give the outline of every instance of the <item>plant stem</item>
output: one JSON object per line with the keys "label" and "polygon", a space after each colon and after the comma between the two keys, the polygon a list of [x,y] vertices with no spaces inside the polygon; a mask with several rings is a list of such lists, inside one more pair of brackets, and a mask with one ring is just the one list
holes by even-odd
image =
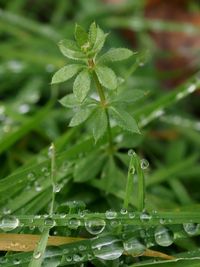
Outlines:
{"label": "plant stem", "polygon": [[55,170],[56,172],[55,163],[55,147],[53,143],[52,143],[50,147],[49,148],[49,155],[51,162],[51,175],[52,191],[52,199],[50,209],[50,215],[54,214],[53,213],[54,207],[55,198],[55,194],[54,190],[56,185],[55,176]]}
{"label": "plant stem", "polygon": [[93,72],[93,75],[97,90],[98,94],[100,98],[101,105],[105,110],[106,115],[107,119],[107,126],[108,140],[111,153],[113,150],[113,141],[111,129],[109,113],[108,114],[107,104],[103,88],[99,81],[99,80],[95,72]]}

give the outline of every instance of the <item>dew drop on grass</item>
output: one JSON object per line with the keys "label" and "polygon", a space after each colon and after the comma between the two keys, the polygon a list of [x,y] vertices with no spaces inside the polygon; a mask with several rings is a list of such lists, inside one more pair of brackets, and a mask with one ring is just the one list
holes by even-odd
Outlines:
{"label": "dew drop on grass", "polygon": [[154,235],[155,240],[158,245],[165,247],[170,246],[173,242],[174,237],[173,236],[173,232],[169,229],[167,227],[161,226],[157,226],[159,227],[156,227]]}
{"label": "dew drop on grass", "polygon": [[144,211],[140,214],[140,220],[145,223],[145,222],[149,222],[150,221],[152,217],[148,212]]}
{"label": "dew drop on grass", "polygon": [[121,214],[123,215],[127,214],[128,211],[126,209],[122,208],[120,211]]}
{"label": "dew drop on grass", "polygon": [[54,155],[54,146],[55,145],[51,144],[48,150],[48,156],[51,160]]}
{"label": "dew drop on grass", "polygon": [[117,212],[116,211],[108,210],[107,210],[105,214],[106,218],[109,219],[113,219],[117,217]]}
{"label": "dew drop on grass", "polygon": [[72,257],[68,255],[69,256],[65,256],[67,257],[65,258],[67,262],[71,262],[72,261]]}
{"label": "dew drop on grass", "polygon": [[73,261],[75,262],[79,262],[83,260],[83,257],[82,256],[78,254],[74,254],[73,257]]}
{"label": "dew drop on grass", "polygon": [[128,156],[130,156],[130,157],[134,155],[135,155],[135,151],[133,149],[129,149],[131,150],[128,150]]}
{"label": "dew drop on grass", "polygon": [[13,262],[14,265],[19,265],[21,263],[20,259],[14,259]]}
{"label": "dew drop on grass", "polygon": [[141,255],[145,252],[146,248],[138,239],[134,238],[130,238],[123,242],[124,249],[127,253],[132,255],[133,256],[139,256]]}
{"label": "dew drop on grass", "polygon": [[62,188],[62,184],[54,184],[53,188],[53,192],[56,193],[60,192],[61,188]]}
{"label": "dew drop on grass", "polygon": [[185,223],[184,222],[183,227],[186,233],[190,236],[192,236],[196,234],[200,228],[200,225],[196,223]]}
{"label": "dew drop on grass", "polygon": [[68,227],[71,229],[76,229],[81,225],[81,221],[75,218],[71,218],[68,223]]}
{"label": "dew drop on grass", "polygon": [[3,214],[6,215],[11,214],[11,209],[10,209],[6,207],[4,207],[3,210]]}
{"label": "dew drop on grass", "polygon": [[123,250],[123,245],[120,239],[119,239],[114,236],[103,236],[95,238],[91,241],[92,245],[92,249],[95,256],[96,257],[103,260],[114,260],[118,258],[122,255],[124,248]]}
{"label": "dew drop on grass", "polygon": [[85,220],[85,227],[88,232],[93,235],[96,235],[101,233],[101,231],[102,233],[104,229],[106,225],[106,224],[105,220],[98,218],[92,218]]}
{"label": "dew drop on grass", "polygon": [[33,255],[34,259],[41,259],[39,258],[43,255],[42,254],[40,251],[36,251],[36,253],[35,251]]}
{"label": "dew drop on grass", "polygon": [[33,172],[29,172],[31,173],[28,173],[27,177],[29,181],[34,181],[36,178],[34,173]]}
{"label": "dew drop on grass", "polygon": [[140,164],[142,169],[147,169],[149,166],[149,162],[145,159],[141,159]]}
{"label": "dew drop on grass", "polygon": [[17,228],[18,227],[20,222],[19,223],[19,219],[14,216],[10,215],[7,215],[2,218],[1,219],[0,224],[0,228],[4,231],[11,231]]}
{"label": "dew drop on grass", "polygon": [[56,223],[55,222],[52,218],[46,218],[44,222],[44,223],[46,227],[51,227],[55,226]]}
{"label": "dew drop on grass", "polygon": [[36,192],[40,192],[42,189],[42,188],[41,184],[36,181],[34,184],[34,187]]}

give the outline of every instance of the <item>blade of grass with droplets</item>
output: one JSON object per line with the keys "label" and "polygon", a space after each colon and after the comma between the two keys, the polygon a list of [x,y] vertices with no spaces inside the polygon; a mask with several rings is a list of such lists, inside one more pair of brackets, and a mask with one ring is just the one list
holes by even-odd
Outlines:
{"label": "blade of grass with droplets", "polygon": [[180,86],[178,88],[167,94],[158,98],[158,99],[151,103],[134,112],[134,116],[139,120],[139,127],[143,127],[149,123],[153,120],[163,115],[165,109],[179,101],[195,91],[200,87],[200,77],[199,79],[200,73],[198,72],[192,76],[189,80],[185,82]]}
{"label": "blade of grass with droplets", "polygon": [[[48,241],[49,233],[51,227],[50,227],[45,228],[47,229],[43,228],[43,232],[40,240],[37,246],[34,250],[32,258],[29,264],[29,267],[40,267],[42,264],[44,257],[44,255]],[[48,155],[50,159],[51,163],[50,180],[52,187],[51,204],[50,208],[49,215],[52,216],[54,212],[55,199],[55,195],[56,191],[55,192],[56,180],[55,178],[56,174],[56,165],[55,160],[56,156],[55,145],[54,146],[53,142],[49,148]]]}

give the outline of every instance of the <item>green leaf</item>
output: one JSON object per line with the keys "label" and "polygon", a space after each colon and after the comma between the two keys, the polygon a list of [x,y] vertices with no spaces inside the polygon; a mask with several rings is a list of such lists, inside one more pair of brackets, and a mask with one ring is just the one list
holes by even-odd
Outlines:
{"label": "green leaf", "polygon": [[75,113],[75,114],[71,120],[69,126],[72,127],[79,125],[88,119],[88,118],[91,114],[93,110],[93,108],[84,108],[86,109],[81,109]]}
{"label": "green leaf", "polygon": [[97,30],[96,23],[94,22],[90,25],[89,34],[89,38],[88,36],[89,42],[92,46],[93,45],[95,44],[97,34]]}
{"label": "green leaf", "polygon": [[88,40],[88,35],[87,33],[80,25],[76,24],[75,29],[75,38],[77,43],[80,47],[85,44]]}
{"label": "green leaf", "polygon": [[121,108],[112,106],[111,105],[110,110],[111,114],[113,118],[114,118],[116,122],[119,127],[124,129],[125,130],[135,133],[140,133],[139,129],[135,120],[130,114]]}
{"label": "green leaf", "polygon": [[63,39],[65,40],[60,41],[58,44],[59,47],[63,55],[67,57],[68,58],[76,60],[82,60],[86,58],[86,56],[81,52],[79,47],[77,47],[76,42],[75,42],[71,40]]}
{"label": "green leaf", "polygon": [[117,95],[114,99],[109,102],[113,103],[116,102],[120,102],[131,103],[136,101],[144,97],[149,93],[142,90],[134,89],[130,89],[132,90],[126,90],[126,91],[124,90]]}
{"label": "green leaf", "polygon": [[105,155],[104,155],[99,151],[101,150],[97,150],[90,153],[90,154],[83,158],[79,159],[76,163],[76,165],[74,171],[74,178],[75,182],[85,182],[95,178],[97,174],[98,174],[102,167]]}
{"label": "green leaf", "polygon": [[94,140],[95,138],[95,143],[105,134],[107,127],[107,118],[105,110],[106,109],[100,108],[99,107],[93,115],[90,121],[90,126],[93,134]]}
{"label": "green leaf", "polygon": [[74,94],[69,94],[65,96],[61,99],[59,101],[63,106],[69,108],[73,108],[80,105],[80,101],[79,103],[78,101]]}
{"label": "green leaf", "polygon": [[68,80],[74,76],[82,67],[83,69],[83,66],[81,65],[75,64],[72,64],[65,66],[60,69],[53,75],[51,83],[52,84],[63,82]]}
{"label": "green leaf", "polygon": [[95,42],[93,47],[93,51],[95,51],[95,53],[98,53],[102,48],[105,42],[106,38],[108,34],[105,34],[98,26],[96,32],[96,37]]}
{"label": "green leaf", "polygon": [[74,94],[79,101],[82,102],[86,97],[90,89],[91,80],[90,77],[88,70],[83,70],[83,71],[79,73],[79,74],[76,78],[74,82],[73,89]]}
{"label": "green leaf", "polygon": [[116,89],[117,85],[117,78],[113,70],[105,66],[97,66],[95,70],[96,73],[100,83],[105,87],[109,89]]}
{"label": "green leaf", "polygon": [[98,62],[102,63],[118,61],[124,60],[128,58],[133,55],[133,52],[131,50],[124,48],[111,48],[109,51],[104,54],[99,58]]}

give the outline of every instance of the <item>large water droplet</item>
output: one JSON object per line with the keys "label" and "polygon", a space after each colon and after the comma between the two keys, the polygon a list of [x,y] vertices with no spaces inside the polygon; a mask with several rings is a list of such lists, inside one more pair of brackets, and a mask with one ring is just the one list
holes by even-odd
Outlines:
{"label": "large water droplet", "polygon": [[104,229],[106,224],[105,220],[97,218],[90,218],[85,221],[85,227],[88,232],[93,235],[96,235],[102,233]]}
{"label": "large water droplet", "polygon": [[105,260],[114,260],[118,258],[122,255],[123,251],[123,246],[121,240],[114,236],[106,236],[102,237],[99,237],[95,238],[91,241],[92,243],[92,247],[94,255],[98,258]]}
{"label": "large water droplet", "polygon": [[185,231],[188,235],[192,236],[196,234],[200,228],[200,225],[196,223],[185,223],[184,222],[183,227]]}
{"label": "large water droplet", "polygon": [[140,219],[142,222],[146,222],[150,221],[152,217],[148,212],[144,211],[140,214]]}
{"label": "large water droplet", "polygon": [[123,242],[124,248],[127,253],[132,255],[133,256],[139,256],[143,254],[145,252],[146,248],[138,239],[134,238],[130,238]]}
{"label": "large water droplet", "polygon": [[141,159],[140,164],[142,169],[147,169],[149,166],[149,162],[145,159]]}
{"label": "large water droplet", "polygon": [[109,219],[113,219],[117,217],[117,212],[116,211],[108,210],[107,210],[105,214],[106,218]]}
{"label": "large water droplet", "polygon": [[162,226],[158,226],[155,230],[154,236],[155,240],[158,245],[166,247],[171,245],[173,242],[173,232],[169,229],[166,227]]}
{"label": "large water droplet", "polygon": [[71,218],[68,223],[68,227],[71,229],[76,229],[81,225],[81,221],[75,218]]}
{"label": "large water droplet", "polygon": [[6,215],[8,216],[5,216],[1,219],[0,224],[0,228],[4,231],[11,231],[18,227],[20,222],[19,223],[19,219],[14,216],[10,215]]}

